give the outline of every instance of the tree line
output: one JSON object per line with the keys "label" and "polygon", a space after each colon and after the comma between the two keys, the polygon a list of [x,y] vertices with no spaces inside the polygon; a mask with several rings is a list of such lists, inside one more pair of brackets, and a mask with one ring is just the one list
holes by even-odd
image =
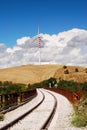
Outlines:
{"label": "tree line", "polygon": [[27,84],[19,83],[13,83],[10,81],[3,81],[5,82],[0,81],[0,94],[6,94],[14,92],[20,93],[19,92],[30,90],[36,88],[42,88],[49,87],[53,87],[65,90],[70,90],[68,91],[74,92],[81,91],[85,93],[87,92],[87,82],[79,83],[72,80],[69,81],[61,79],[57,82],[57,80],[53,77],[50,78],[39,83],[30,84],[30,82],[27,86]]}
{"label": "tree line", "polygon": [[10,81],[3,81],[5,82],[0,81],[0,94],[4,94],[13,93],[19,93],[26,90],[26,84],[18,83],[13,83]]}

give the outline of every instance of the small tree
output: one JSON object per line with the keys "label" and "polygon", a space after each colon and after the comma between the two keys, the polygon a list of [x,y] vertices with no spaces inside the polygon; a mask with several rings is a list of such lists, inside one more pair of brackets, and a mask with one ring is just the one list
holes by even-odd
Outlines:
{"label": "small tree", "polygon": [[87,73],[87,67],[85,70],[85,73]]}
{"label": "small tree", "polygon": [[55,78],[52,77],[48,79],[48,83],[52,84],[51,85],[51,87],[55,87],[54,86],[57,82]]}
{"label": "small tree", "polygon": [[78,68],[75,68],[75,72],[79,72]]}
{"label": "small tree", "polygon": [[0,86],[2,86],[2,81],[0,81]]}
{"label": "small tree", "polygon": [[64,71],[64,74],[69,74],[69,70],[68,69]]}
{"label": "small tree", "polygon": [[62,67],[65,69],[68,67],[65,65]]}

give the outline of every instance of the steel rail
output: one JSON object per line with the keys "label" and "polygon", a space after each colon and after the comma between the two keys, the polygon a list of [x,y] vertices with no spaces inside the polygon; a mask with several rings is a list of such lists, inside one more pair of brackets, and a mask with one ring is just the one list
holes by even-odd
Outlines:
{"label": "steel rail", "polygon": [[39,90],[42,94],[43,96],[42,100],[35,106],[30,110],[27,112],[23,114],[19,117],[11,122],[7,124],[1,128],[0,129],[1,130],[7,130],[7,129],[12,127],[14,125],[19,121],[21,120],[29,114],[38,107],[39,107],[40,104],[41,106],[41,102],[42,104],[45,98],[45,96],[43,92]]}
{"label": "steel rail", "polygon": [[50,92],[46,90],[44,91],[46,91],[53,96],[54,100],[54,105],[52,110],[50,114],[47,119],[41,127],[40,130],[48,130],[50,124],[54,115],[56,111],[57,105],[57,100],[55,96]]}
{"label": "steel rail", "polygon": [[[47,130],[48,129],[54,115],[57,107],[57,100],[55,96],[53,96],[55,95],[50,92],[44,89],[44,91],[45,91],[51,95],[53,97],[54,101],[53,107],[49,115],[43,123],[43,125],[39,128],[37,129],[40,130]],[[31,114],[30,113],[34,111],[32,110],[34,110],[38,107],[39,107],[40,104],[41,106],[41,102],[42,104],[45,98],[45,95],[43,91],[42,90],[38,90],[42,93],[43,97],[42,100],[33,108],[19,117],[13,121],[1,128],[0,129],[1,130],[7,130],[7,129],[12,127],[13,126],[21,120],[27,116],[29,115],[27,114]]]}

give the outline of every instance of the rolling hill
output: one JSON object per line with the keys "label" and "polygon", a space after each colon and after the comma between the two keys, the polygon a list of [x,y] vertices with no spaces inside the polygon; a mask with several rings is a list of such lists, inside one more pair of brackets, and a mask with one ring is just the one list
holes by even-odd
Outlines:
{"label": "rolling hill", "polygon": [[54,74],[58,68],[62,68],[61,67],[60,65],[23,65],[25,66],[14,67],[12,68],[0,69],[0,81],[11,81],[17,83],[29,83],[31,84],[39,82],[54,76]]}
{"label": "rolling hill", "polygon": [[[67,66],[67,67],[65,70],[64,67],[60,68],[55,72],[54,76],[57,80],[58,81],[60,79],[69,80],[73,80],[77,82],[83,82],[87,81],[87,68],[78,66]],[[67,74],[64,73],[67,69],[69,73]]]}
{"label": "rolling hill", "polygon": [[[28,83],[32,84],[35,83],[40,82],[47,79],[51,77],[55,77],[57,80],[57,82],[60,78],[62,79],[69,80],[73,80],[78,82],[82,82],[87,81],[87,69],[83,67],[75,66],[67,66],[67,67],[65,70],[64,67],[61,65],[22,65],[24,66],[12,67],[13,68],[0,69],[0,81],[11,81],[15,83],[24,83],[28,84]],[[64,71],[67,69],[68,69],[69,73],[70,74],[64,74]],[[75,72],[75,69],[78,68],[78,72]]]}

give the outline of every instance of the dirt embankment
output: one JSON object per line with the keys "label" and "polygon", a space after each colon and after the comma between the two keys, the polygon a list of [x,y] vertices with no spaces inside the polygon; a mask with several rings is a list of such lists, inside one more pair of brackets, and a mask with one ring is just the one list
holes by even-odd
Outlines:
{"label": "dirt embankment", "polygon": [[82,93],[80,92],[71,92],[67,90],[64,90],[56,88],[45,88],[47,89],[55,92],[64,96],[73,104],[77,103],[80,99],[82,97]]}

